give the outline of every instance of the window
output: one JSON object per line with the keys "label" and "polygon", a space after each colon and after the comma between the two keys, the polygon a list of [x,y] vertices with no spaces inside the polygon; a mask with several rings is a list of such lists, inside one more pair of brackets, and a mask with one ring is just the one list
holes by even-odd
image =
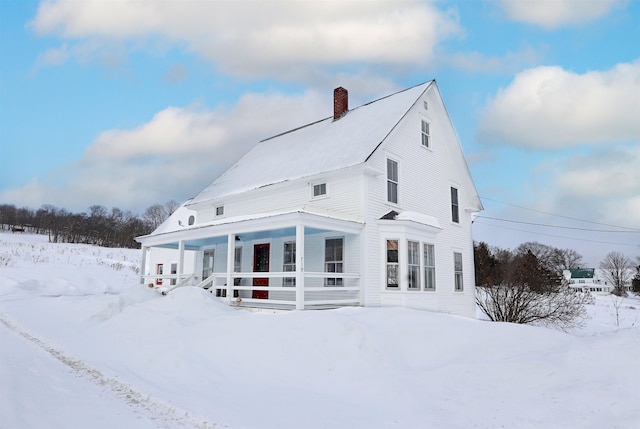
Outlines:
{"label": "window", "polygon": [[387,201],[394,203],[398,203],[398,163],[390,159],[387,159]]}
{"label": "window", "polygon": [[[296,242],[284,242],[283,268],[283,272],[296,272]],[[295,286],[296,277],[284,277],[283,280],[283,286]]]}
{"label": "window", "polygon": [[422,120],[421,123],[421,128],[422,146],[429,148],[430,146],[430,125],[428,121]]}
{"label": "window", "polygon": [[412,241],[408,241],[408,258],[407,262],[408,266],[408,290],[420,290],[420,270],[419,243]]}
{"label": "window", "polygon": [[213,272],[214,260],[214,249],[210,249],[208,250],[204,250],[203,255],[203,263],[202,280],[209,278]]}
{"label": "window", "polygon": [[224,206],[219,206],[215,208],[216,212],[216,216],[223,216],[224,214]]}
{"label": "window", "polygon": [[[171,263],[170,270],[170,274],[173,275],[177,275],[177,263]],[[170,285],[176,285],[177,283],[177,277],[170,279]]]}
{"label": "window", "polygon": [[[234,272],[241,272],[242,270],[242,246],[237,246],[239,247],[235,247],[234,260]],[[242,281],[242,278],[234,278],[234,286],[240,286]],[[234,297],[237,297],[238,291],[234,289]]]}
{"label": "window", "polygon": [[430,244],[424,244],[424,278],[425,290],[435,290],[435,262],[434,245]]}
{"label": "window", "polygon": [[194,215],[190,215],[188,219],[188,225],[190,226],[194,224],[195,222],[195,217]]}
{"label": "window", "polygon": [[456,223],[459,223],[459,212],[458,193],[458,189],[453,187],[451,187],[451,205],[452,217],[452,221]]}
{"label": "window", "polygon": [[[163,264],[157,264],[156,270],[156,274],[159,276],[161,276],[163,273]],[[157,278],[156,279],[156,285],[162,285],[163,283],[163,279],[160,277],[159,277]]]}
{"label": "window", "polygon": [[235,248],[234,259],[234,272],[241,272],[242,270],[242,246],[241,248],[240,246]]}
{"label": "window", "polygon": [[326,183],[323,183],[319,184],[313,185],[313,198],[318,197],[326,195],[327,191],[326,190]]}
{"label": "window", "polygon": [[398,240],[386,240],[386,262],[387,284],[387,288],[398,289],[399,285],[399,277],[398,254]]}
{"label": "window", "polygon": [[462,257],[462,253],[454,253],[454,267],[455,287],[455,291],[463,291],[463,274]]}
{"label": "window", "polygon": [[[325,271],[331,273],[343,273],[343,238],[331,238],[325,240]],[[326,278],[325,282],[325,286],[343,286],[343,278]]]}

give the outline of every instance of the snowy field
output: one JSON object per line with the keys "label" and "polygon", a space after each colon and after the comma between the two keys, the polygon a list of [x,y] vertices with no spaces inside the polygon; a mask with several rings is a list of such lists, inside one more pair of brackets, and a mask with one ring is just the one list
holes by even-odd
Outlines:
{"label": "snowy field", "polygon": [[618,311],[621,326],[617,326],[612,298],[600,296],[588,308],[591,318],[583,329],[569,333],[536,327],[495,323],[401,308],[353,308],[321,311],[289,312],[250,311],[223,306],[210,294],[194,288],[181,288],[164,297],[138,284],[138,250],[107,249],[81,245],[51,244],[42,236],[0,233],[0,429],[52,428],[329,428],[595,428],[640,428],[640,300],[634,296],[624,300]]}

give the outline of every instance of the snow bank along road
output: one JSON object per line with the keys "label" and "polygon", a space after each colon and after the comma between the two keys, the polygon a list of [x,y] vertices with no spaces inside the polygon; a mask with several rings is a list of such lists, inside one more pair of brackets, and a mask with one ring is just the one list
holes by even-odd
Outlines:
{"label": "snow bank along road", "polygon": [[[33,385],[34,389],[15,391],[0,390],[3,395],[25,395],[32,396],[34,391],[40,391],[41,397],[24,398],[20,403],[32,406],[34,411],[27,408],[10,410],[2,409],[2,414],[9,413],[20,414],[8,417],[14,422],[22,422],[21,428],[54,427],[116,428],[121,426],[123,418],[135,423],[130,427],[141,428],[185,428],[208,429],[218,427],[192,415],[186,411],[156,400],[117,379],[105,375],[97,369],[25,331],[14,324],[4,314],[0,313],[0,337],[2,341],[2,360],[9,362],[10,373],[2,374],[1,378],[6,382],[7,378],[19,379],[19,383],[2,383],[6,385]],[[121,404],[111,402],[109,406],[102,408],[105,413],[95,416],[95,403],[89,404],[91,415],[82,415],[82,403],[86,401],[104,401],[107,394],[119,400]],[[66,395],[69,403],[69,415],[58,410],[51,413],[46,412],[52,396]],[[25,362],[24,356],[33,356],[33,360]],[[62,421],[55,421],[56,416],[65,416]],[[2,422],[5,418],[0,418],[0,427],[5,428]],[[41,422],[39,415],[45,417],[46,422]],[[60,406],[60,401],[55,400],[56,407]]]}

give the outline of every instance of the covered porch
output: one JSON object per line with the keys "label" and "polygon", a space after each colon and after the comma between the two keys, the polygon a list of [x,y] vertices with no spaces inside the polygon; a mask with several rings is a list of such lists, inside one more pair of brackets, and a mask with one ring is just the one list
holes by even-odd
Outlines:
{"label": "covered porch", "polygon": [[[162,234],[140,237],[143,253],[141,271],[141,283],[161,288],[165,294],[178,287],[202,287],[230,305],[248,307],[290,309],[330,308],[364,304],[364,293],[361,278],[361,257],[363,253],[362,222],[299,210],[286,213],[224,218]],[[163,270],[165,264],[170,264],[171,271]],[[171,256],[159,257],[160,253]]]}

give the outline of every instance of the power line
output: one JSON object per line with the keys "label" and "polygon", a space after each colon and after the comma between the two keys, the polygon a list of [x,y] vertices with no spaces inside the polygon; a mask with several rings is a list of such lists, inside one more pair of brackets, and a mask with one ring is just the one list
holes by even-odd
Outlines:
{"label": "power line", "polygon": [[505,219],[487,216],[477,215],[476,218],[480,218],[496,220],[506,222],[516,223],[555,228],[575,230],[595,232],[612,233],[640,233],[640,230],[621,231],[619,230],[607,230],[584,228],[572,227],[546,224],[530,222],[521,221]]}
{"label": "power line", "polygon": [[614,225],[581,219],[558,214],[549,212],[542,211],[521,206],[501,201],[486,197],[480,196],[481,199],[495,202],[506,205],[515,207],[526,210],[544,214],[582,222],[611,227],[617,228],[628,229],[634,231],[640,231],[636,228],[627,227],[627,226]]}
{"label": "power line", "polygon": [[515,228],[508,227],[479,221],[478,223],[496,228],[500,228],[524,232],[536,235],[541,235],[572,240],[584,241],[589,242],[595,243],[616,245],[625,246],[636,247],[640,247],[640,244],[616,243],[596,240],[592,240],[572,237],[563,236],[538,232],[531,231]]}

